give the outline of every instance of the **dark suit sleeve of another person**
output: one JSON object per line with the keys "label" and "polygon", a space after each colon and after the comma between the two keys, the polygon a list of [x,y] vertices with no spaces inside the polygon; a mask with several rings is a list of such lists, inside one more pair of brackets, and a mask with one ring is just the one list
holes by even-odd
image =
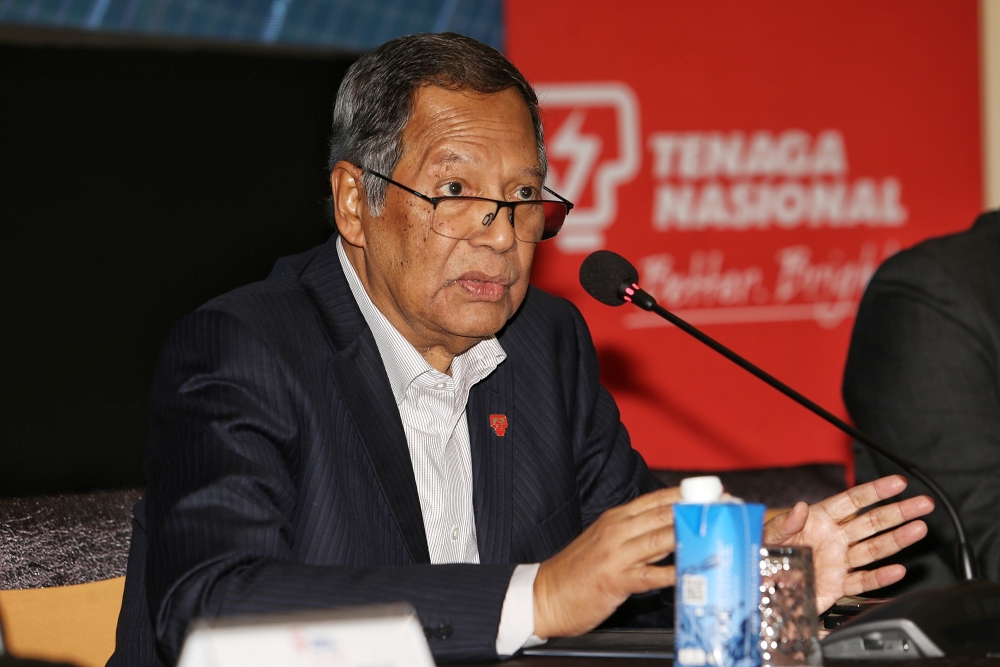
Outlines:
{"label": "dark suit sleeve of another person", "polygon": [[[1000,498],[1000,299],[1000,215],[984,216],[973,231],[929,241],[890,258],[877,272],[862,299],[852,338],[843,389],[844,402],[859,428],[929,472],[950,495],[962,517],[985,574],[994,580],[1000,578],[1000,521],[996,512]],[[950,565],[954,562],[954,533],[940,504],[930,518],[931,538],[927,544],[939,543],[939,560]],[[899,470],[882,458],[856,448],[859,482]],[[924,492],[918,482],[907,493]]]}

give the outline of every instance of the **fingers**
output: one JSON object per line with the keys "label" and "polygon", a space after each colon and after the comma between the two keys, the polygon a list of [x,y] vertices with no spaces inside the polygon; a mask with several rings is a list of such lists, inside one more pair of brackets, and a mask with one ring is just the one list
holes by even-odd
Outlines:
{"label": "fingers", "polygon": [[602,527],[606,534],[600,538],[610,540],[614,545],[614,558],[620,562],[631,564],[646,564],[660,560],[674,550],[674,518],[672,505],[653,505],[641,513],[628,516],[613,516],[606,527]]}
{"label": "fingers", "polygon": [[763,543],[768,546],[780,546],[792,539],[804,528],[809,516],[809,508],[806,503],[799,501],[791,511],[780,514],[769,521],[764,525]]}
{"label": "fingers", "polygon": [[905,478],[900,475],[891,475],[851,488],[846,491],[822,501],[819,505],[837,521],[844,521],[864,508],[898,494],[906,488],[907,483]]}
{"label": "fingers", "polygon": [[675,534],[672,521],[670,525],[639,534],[623,543],[620,548],[622,557],[632,562],[646,564],[656,562],[661,560],[674,551],[675,545]]}
{"label": "fingers", "polygon": [[917,496],[864,513],[846,522],[843,527],[844,534],[849,543],[858,542],[878,533],[885,531],[922,516],[929,514],[934,508],[934,502],[929,496]]}
{"label": "fingers", "polygon": [[859,568],[886,557],[890,556],[922,539],[927,535],[927,526],[923,521],[917,520],[906,524],[894,530],[860,542],[850,547],[847,554],[849,568]]}
{"label": "fingers", "polygon": [[906,570],[904,566],[897,564],[893,564],[872,570],[863,570],[851,573],[845,578],[844,587],[844,595],[856,595],[890,585],[899,581],[905,576]]}
{"label": "fingers", "polygon": [[551,636],[573,636],[591,629],[605,619],[631,594],[672,585],[676,578],[674,568],[650,565],[673,551],[674,542],[672,505],[679,497],[677,490],[666,489],[643,496],[628,504],[605,512],[597,521],[558,553],[540,564],[534,585],[535,634],[543,638]]}
{"label": "fingers", "polygon": [[669,488],[649,493],[606,513],[606,519],[602,517],[603,524],[602,531],[608,533],[600,538],[615,543],[615,558],[622,562],[637,564],[645,564],[660,560],[674,550],[674,518],[672,505],[680,499],[679,488]]}
{"label": "fingers", "polygon": [[634,582],[632,593],[640,593],[660,588],[674,586],[676,582],[676,571],[674,566],[663,566],[647,565],[635,569],[633,576]]}
{"label": "fingers", "polygon": [[632,516],[640,514],[654,508],[666,506],[674,504],[681,500],[681,496],[679,487],[672,487],[657,490],[640,496],[630,502],[615,508],[614,512]]}

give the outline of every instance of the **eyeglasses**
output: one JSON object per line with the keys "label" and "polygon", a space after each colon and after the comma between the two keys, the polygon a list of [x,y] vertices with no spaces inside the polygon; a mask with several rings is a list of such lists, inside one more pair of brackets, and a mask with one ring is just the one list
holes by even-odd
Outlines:
{"label": "eyeglasses", "polygon": [[361,167],[362,170],[430,203],[433,207],[432,230],[444,236],[456,239],[471,239],[483,234],[504,208],[509,209],[508,220],[511,224],[516,238],[522,242],[535,243],[552,238],[559,232],[573,204],[550,189],[543,186],[543,190],[557,199],[545,199],[506,201],[470,196],[449,196],[431,197],[410,188],[368,168]]}

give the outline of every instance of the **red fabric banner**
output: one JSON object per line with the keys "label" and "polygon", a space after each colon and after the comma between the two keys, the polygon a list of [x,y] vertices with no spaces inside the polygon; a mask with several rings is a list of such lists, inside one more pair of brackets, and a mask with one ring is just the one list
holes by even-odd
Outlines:
{"label": "red fabric banner", "polygon": [[538,247],[533,282],[578,304],[592,329],[601,360],[603,381],[616,397],[635,446],[655,468],[724,469],[819,462],[850,463],[849,438],[676,329],[629,305],[614,310],[589,298],[576,282],[579,265],[588,252],[604,247],[625,255],[639,268],[641,285],[664,305],[836,413],[847,416],[840,398],[840,382],[856,305],[872,272],[885,257],[924,238],[968,227],[981,207],[978,29],[976,0],[684,1],[508,0],[506,7],[507,54],[540,91],[551,167],[549,185],[577,204],[559,238]]}

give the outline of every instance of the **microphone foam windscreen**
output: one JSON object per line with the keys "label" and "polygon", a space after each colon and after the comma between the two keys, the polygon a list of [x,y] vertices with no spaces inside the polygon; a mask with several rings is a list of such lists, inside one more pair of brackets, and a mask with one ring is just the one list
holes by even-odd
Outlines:
{"label": "microphone foam windscreen", "polygon": [[638,272],[630,262],[619,254],[606,250],[599,250],[590,254],[582,263],[579,275],[581,284],[588,294],[606,305],[619,306],[625,303],[622,297],[622,286],[629,286],[638,281]]}

